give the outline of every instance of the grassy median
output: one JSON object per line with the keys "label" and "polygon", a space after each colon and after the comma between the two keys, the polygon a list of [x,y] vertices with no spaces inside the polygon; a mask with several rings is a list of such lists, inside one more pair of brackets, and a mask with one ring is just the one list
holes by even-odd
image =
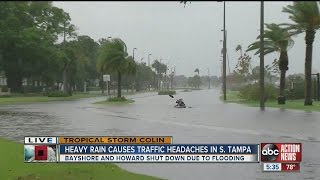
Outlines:
{"label": "grassy median", "polygon": [[0,139],[0,155],[1,153],[0,178],[2,180],[100,180],[104,179],[117,180],[160,180],[160,179],[153,177],[132,173],[124,170],[110,163],[44,163],[24,163],[23,152],[23,145],[1,138]]}
{"label": "grassy median", "polygon": [[[320,112],[320,103],[319,101],[315,101],[313,102],[313,106],[304,106],[304,100],[287,100],[285,105],[280,105],[276,102],[278,101],[267,101],[265,104],[266,107],[280,108],[287,109],[291,109],[309,111],[316,111]],[[234,103],[243,104],[253,107],[258,107],[260,106],[260,102],[258,101],[247,101],[239,97],[239,92],[237,91],[228,91],[227,94],[227,98],[226,102],[230,103]],[[223,100],[223,96],[220,96],[220,100]]]}
{"label": "grassy median", "polygon": [[124,97],[118,98],[120,97],[112,97],[106,100],[93,103],[94,104],[112,105],[120,105],[127,104],[135,102],[135,101],[131,99],[127,99]]}
{"label": "grassy median", "polygon": [[31,95],[15,94],[10,97],[0,97],[0,105],[4,105],[23,104],[39,102],[42,102],[59,101],[74,100],[84,98],[88,98],[92,97],[101,96],[97,94],[92,94],[80,93],[78,94],[73,94],[72,96],[66,97],[51,97],[40,95]]}

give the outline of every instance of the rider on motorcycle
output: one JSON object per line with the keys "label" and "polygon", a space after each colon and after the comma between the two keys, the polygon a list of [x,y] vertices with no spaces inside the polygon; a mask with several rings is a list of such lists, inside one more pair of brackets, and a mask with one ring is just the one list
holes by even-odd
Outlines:
{"label": "rider on motorcycle", "polygon": [[178,99],[176,102],[178,106],[183,107],[185,106],[185,102],[184,104],[183,99]]}

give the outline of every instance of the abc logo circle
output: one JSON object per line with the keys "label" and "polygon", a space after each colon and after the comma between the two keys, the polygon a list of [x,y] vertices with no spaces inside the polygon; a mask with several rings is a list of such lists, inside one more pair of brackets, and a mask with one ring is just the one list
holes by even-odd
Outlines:
{"label": "abc logo circle", "polygon": [[263,159],[266,161],[275,161],[277,158],[279,154],[279,150],[276,145],[272,144],[267,144],[263,146],[261,154]]}

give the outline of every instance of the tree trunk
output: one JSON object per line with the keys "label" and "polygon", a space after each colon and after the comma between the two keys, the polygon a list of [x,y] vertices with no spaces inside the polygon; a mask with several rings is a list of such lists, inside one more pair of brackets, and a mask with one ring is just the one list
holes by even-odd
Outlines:
{"label": "tree trunk", "polygon": [[103,83],[106,83],[102,80],[100,83],[101,91],[102,89],[102,94],[104,94],[105,84]]}
{"label": "tree trunk", "polygon": [[66,95],[68,93],[67,86],[67,73],[66,66],[63,70],[63,91]]}
{"label": "tree trunk", "polygon": [[307,29],[305,38],[306,44],[306,49],[305,68],[305,100],[304,105],[312,105],[312,80],[311,76],[312,66],[312,53],[313,43],[315,35],[315,31],[313,30],[308,30]]}
{"label": "tree trunk", "polygon": [[288,69],[288,58],[287,51],[281,51],[279,59],[279,63],[280,77],[280,91],[278,99],[278,104],[285,104],[285,82],[286,72]]}
{"label": "tree trunk", "polygon": [[281,71],[280,80],[280,96],[285,96],[285,83],[286,71],[284,70]]}
{"label": "tree trunk", "polygon": [[122,72],[118,71],[118,93],[117,97],[120,98],[121,98],[121,73]]}
{"label": "tree trunk", "polygon": [[17,92],[21,93],[23,92],[22,83],[22,75],[18,72],[8,70],[10,71],[8,72],[6,72],[7,81],[7,85],[11,90],[11,92]]}
{"label": "tree trunk", "polygon": [[107,88],[108,96],[110,96],[110,81],[107,81],[108,85],[108,90]]}
{"label": "tree trunk", "polygon": [[71,84],[68,84],[67,87],[68,90],[67,91],[68,95],[71,96],[72,96],[72,88]]}

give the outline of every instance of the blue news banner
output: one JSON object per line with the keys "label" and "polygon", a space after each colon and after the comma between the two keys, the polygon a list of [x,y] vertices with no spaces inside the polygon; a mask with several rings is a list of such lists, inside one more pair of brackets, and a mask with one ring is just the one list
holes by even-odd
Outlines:
{"label": "blue news banner", "polygon": [[114,144],[110,145],[100,144],[96,145],[92,144],[91,145],[75,144],[64,144],[59,146],[59,156],[58,162],[176,162],[230,162],[234,163],[255,162],[259,162],[259,144],[181,144],[159,145],[147,145],[143,144],[139,145],[132,145]]}

